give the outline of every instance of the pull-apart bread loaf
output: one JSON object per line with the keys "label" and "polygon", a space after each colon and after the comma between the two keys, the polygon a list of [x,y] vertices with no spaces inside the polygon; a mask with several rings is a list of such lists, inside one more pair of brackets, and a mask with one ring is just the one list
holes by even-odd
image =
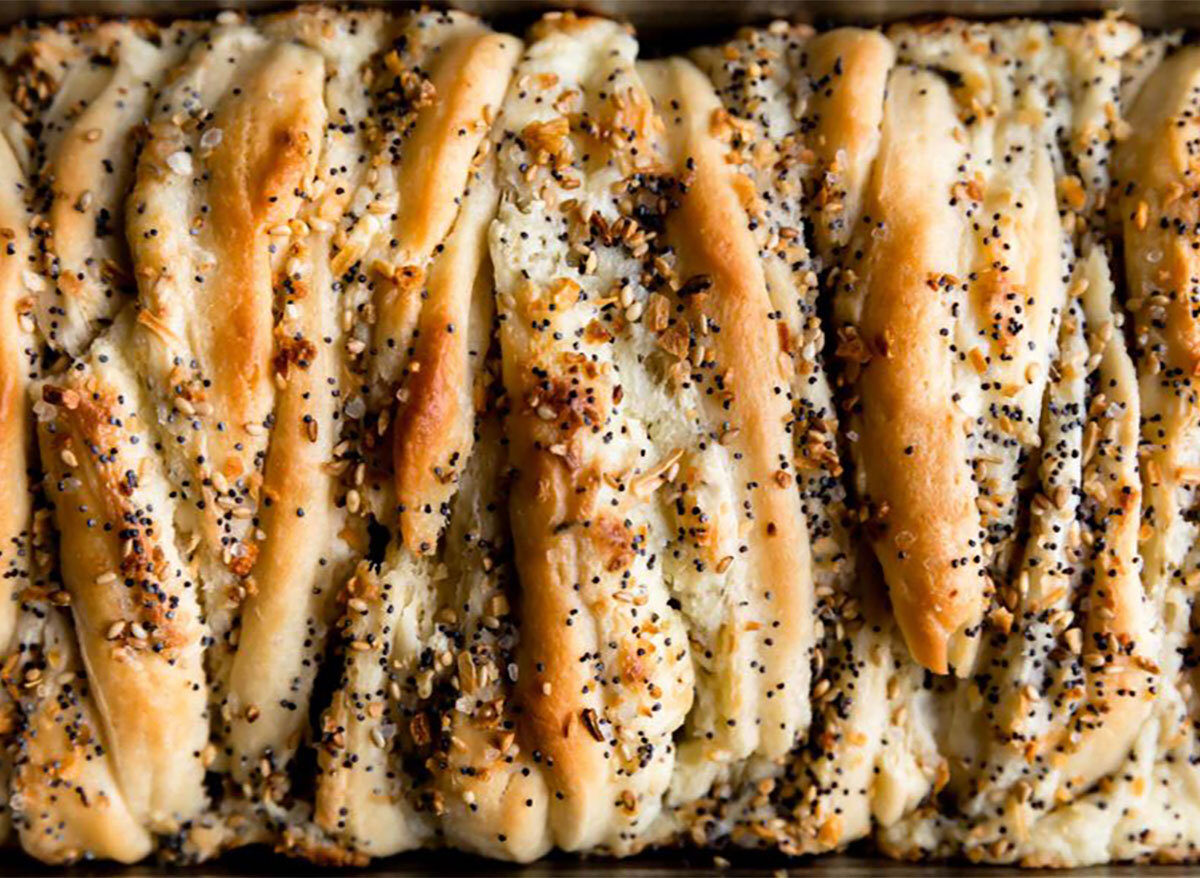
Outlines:
{"label": "pull-apart bread loaf", "polygon": [[557,849],[625,856],[653,846],[769,848],[791,855],[831,852],[865,839],[892,856],[1060,866],[1196,858],[1200,839],[1195,624],[1200,346],[1200,53],[1177,34],[1151,35],[1122,20],[900,23],[884,31],[775,24],[685,56],[645,60],[629,26],[551,12],[519,40],[461,12],[310,7],[175,23],[86,20],[14,27],[0,41],[0,464],[8,488],[0,528],[0,838],[46,862],[163,857],[190,863],[251,843],[337,867],[431,846],[526,862]]}

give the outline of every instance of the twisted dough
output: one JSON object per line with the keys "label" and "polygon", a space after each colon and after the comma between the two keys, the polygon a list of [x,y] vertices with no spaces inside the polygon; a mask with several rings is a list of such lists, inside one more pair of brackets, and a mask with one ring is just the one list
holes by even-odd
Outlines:
{"label": "twisted dough", "polygon": [[17,26],[0,40],[0,460],[9,490],[0,520],[0,831],[46,862],[159,855],[192,862],[253,842],[335,866],[437,845],[524,862],[558,849],[623,855],[680,841],[820,854],[871,837],[887,854],[1054,866],[1195,855],[1195,428],[1195,79],[1200,56],[1176,34],[1148,35],[1121,20],[902,23],[884,31],[775,24],[682,57],[643,60],[633,31],[612,21],[551,12],[518,41],[463,13],[309,8],[161,25],[132,20]]}

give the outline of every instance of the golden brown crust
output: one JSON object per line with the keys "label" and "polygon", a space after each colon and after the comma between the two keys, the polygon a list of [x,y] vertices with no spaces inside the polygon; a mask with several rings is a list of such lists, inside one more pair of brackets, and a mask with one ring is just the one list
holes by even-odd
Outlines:
{"label": "golden brown crust", "polygon": [[[474,20],[463,17],[452,20],[437,43],[427,47],[419,27],[413,27],[409,51],[431,50],[430,71],[420,79],[412,72],[398,76],[413,93],[412,110],[403,142],[392,147],[402,158],[396,170],[396,211],[384,278],[380,280],[372,338],[374,350],[373,381],[385,389],[403,379],[402,363],[411,350],[422,312],[422,289],[434,250],[445,239],[459,211],[462,191],[468,186],[474,160],[506,88],[520,44],[510,37],[492,33]],[[423,540],[413,537],[409,544],[418,547]]]}
{"label": "golden brown crust", "polygon": [[[440,304],[426,308],[422,316],[421,340],[409,368],[410,376],[404,387],[405,399],[399,408],[393,438],[398,500],[401,509],[401,528],[410,551],[429,553],[435,547],[438,534],[437,521],[425,517],[441,513],[441,506],[453,491],[457,464],[470,452],[472,405],[465,338],[455,338],[456,325],[462,326],[462,310],[453,308],[456,303]],[[406,529],[405,519],[412,523]]]}
{"label": "golden brown crust", "polygon": [[[272,347],[270,299],[271,284],[267,258],[266,235],[273,226],[288,221],[296,212],[299,196],[315,168],[316,142],[323,117],[323,102],[310,90],[317,80],[312,67],[286,56],[300,52],[278,48],[279,57],[263,63],[270,72],[249,76],[212,122],[224,135],[209,157],[213,243],[219,259],[207,295],[198,302],[202,310],[193,316],[213,326],[206,358],[213,364],[211,386],[214,405],[241,424],[262,419],[260,398],[267,395]],[[153,139],[147,150],[151,157],[157,154]]]}
{"label": "golden brown crust", "polygon": [[0,512],[0,624],[0,652],[6,652],[11,645],[16,615],[15,596],[29,580],[31,511],[30,482],[32,431],[27,396],[31,377],[36,373],[37,346],[32,330],[32,297],[26,280],[35,276],[30,269],[31,244],[27,229],[28,217],[24,200],[26,180],[16,154],[6,139],[0,139],[0,425],[0,483],[6,486],[8,501]]}
{"label": "golden brown crust", "polygon": [[[73,370],[62,384],[52,380],[40,389],[49,409],[39,424],[40,449],[62,542],[62,574],[69,595],[82,652],[120,787],[134,816],[159,831],[171,831],[196,814],[205,803],[201,757],[208,735],[201,643],[205,635],[189,570],[176,550],[169,492],[157,459],[147,454],[153,439],[145,425],[136,387],[120,379],[108,366],[117,356],[109,346],[97,361],[101,368]],[[127,344],[128,323],[121,337]]]}
{"label": "golden brown crust", "polygon": [[819,124],[819,135],[805,142],[816,156],[816,183],[811,196],[811,208],[817,219],[815,244],[824,251],[846,244],[861,213],[863,195],[879,146],[885,103],[877,98],[883,94],[895,59],[895,50],[891,42],[875,32],[849,28],[840,28],[818,36],[805,43],[806,63],[815,84],[805,112]]}
{"label": "golden brown crust", "polygon": [[[1128,294],[1126,305],[1133,318],[1133,335],[1140,379],[1142,524],[1138,538],[1144,558],[1141,579],[1151,612],[1164,612],[1179,588],[1190,589],[1184,515],[1194,489],[1191,454],[1197,398],[1190,385],[1200,365],[1194,297],[1198,259],[1189,237],[1181,233],[1199,218],[1194,199],[1189,196],[1197,170],[1189,141],[1194,134],[1193,111],[1200,56],[1194,49],[1180,49],[1149,76],[1129,111],[1128,137],[1115,152],[1114,186],[1119,196],[1111,208],[1115,220],[1121,223]],[[1141,601],[1119,595],[1110,597],[1114,625],[1126,626],[1148,611]],[[1180,622],[1165,623],[1169,639]]]}
{"label": "golden brown crust", "polygon": [[[597,163],[591,186],[613,186],[636,166],[657,171],[654,155],[629,151],[629,144],[651,146],[652,105],[633,68],[634,40],[611,23],[590,19],[579,25],[569,16],[548,24],[518,67],[517,86],[504,104],[500,166],[504,200],[491,236],[500,307],[505,388],[511,401],[506,425],[515,477],[509,509],[521,582],[518,698],[522,750],[537,753],[552,797],[547,820],[555,844],[570,850],[602,845],[626,850],[638,827],[649,825],[660,808],[674,755],[670,737],[691,703],[691,670],[677,613],[667,606],[668,595],[657,559],[664,533],[655,493],[681,455],[665,443],[655,446],[635,409],[623,401],[620,346],[599,311],[618,282],[620,242],[593,241],[592,263],[575,251],[583,269],[570,268],[564,243],[546,239],[548,228],[587,238],[589,225],[568,206],[569,192],[588,184],[590,162],[571,162],[589,151]],[[586,111],[575,131],[562,110],[568,102]],[[618,218],[607,206],[599,223]]]}
{"label": "golden brown crust", "polygon": [[[730,143],[730,158],[754,185],[754,198],[746,198],[744,181],[738,181],[760,252],[790,384],[797,483],[812,543],[816,628],[811,694],[813,721],[782,772],[751,762],[741,783],[744,792],[727,799],[721,785],[699,800],[696,787],[674,784],[675,815],[701,844],[719,825],[736,844],[771,844],[792,855],[837,849],[897,820],[928,792],[941,767],[935,743],[924,737],[926,694],[906,649],[879,594],[872,564],[859,562],[847,512],[839,421],[827,372],[825,330],[819,297],[827,292],[818,273],[827,260],[839,262],[841,248],[858,222],[865,187],[877,151],[885,88],[895,53],[889,40],[874,32],[846,29],[815,36],[809,28],[776,23],[764,30],[744,30],[728,45],[695,53],[732,117],[727,124],[714,123],[714,133]],[[816,230],[812,253],[805,235],[809,226]]]}
{"label": "golden brown crust", "polygon": [[[343,589],[344,614],[338,626],[348,657],[330,710],[325,713],[316,817],[321,828],[354,849],[381,856],[424,844],[436,833],[453,835],[458,846],[508,857],[536,857],[546,846],[505,830],[520,819],[512,797],[528,789],[498,757],[497,723],[509,721],[493,643],[500,622],[484,596],[493,589],[499,459],[475,454],[475,434],[496,416],[483,405],[493,308],[485,232],[498,203],[488,126],[505,92],[520,45],[459,14],[422,13],[403,19],[396,38],[379,50],[371,76],[383,129],[365,140],[373,165],[333,241],[332,265],[365,318],[348,326],[356,391],[361,387],[365,402],[347,426],[348,459],[360,456],[346,500],[352,523],[369,516],[388,528],[390,544],[377,572],[362,564]],[[417,759],[428,769],[419,780],[403,768]],[[463,814],[465,796],[493,804]],[[442,827],[451,812],[461,816],[453,827]]]}
{"label": "golden brown crust", "polygon": [[[252,53],[205,129],[222,132],[214,145],[193,159],[188,140],[171,113],[154,123],[138,169],[138,182],[132,194],[131,243],[145,310],[179,336],[202,365],[206,400],[219,412],[224,429],[211,432],[213,468],[232,479],[255,470],[250,450],[258,445],[247,432],[247,424],[263,424],[271,403],[273,341],[271,231],[293,219],[314,170],[324,118],[321,59],[313,52],[294,45],[269,44]],[[206,209],[200,219],[201,243],[212,252],[202,285],[185,293],[182,288],[197,282],[178,271],[179,247],[191,232],[188,189],[199,167],[205,168]],[[195,57],[196,73],[217,62],[217,48]]]}
{"label": "golden brown crust", "polygon": [[[0,138],[0,292],[0,419],[0,484],[6,485],[7,499],[0,516],[0,655],[7,669],[18,658],[14,651],[19,617],[18,600],[35,579],[31,476],[34,471],[31,422],[27,397],[30,380],[36,375],[38,346],[33,334],[33,298],[27,280],[38,280],[30,269],[31,250],[26,203],[27,180],[20,156],[20,144],[13,145],[6,137]],[[17,783],[13,776],[14,737],[17,731],[19,708],[13,683],[6,680],[0,695],[0,844],[7,844],[13,835],[11,788]],[[0,101],[0,115],[7,119],[15,115],[13,107],[5,100]]]}
{"label": "golden brown crust", "polygon": [[[262,549],[256,518],[264,501],[262,484],[278,391],[293,371],[303,372],[315,350],[312,342],[277,319],[276,289],[292,255],[289,238],[302,239],[307,230],[297,217],[313,189],[326,120],[324,59],[315,50],[228,20],[195,45],[158,97],[128,204],[127,231],[139,292],[129,365],[157,415],[153,423],[167,476],[181,501],[174,514],[181,549],[190,555],[210,642],[204,653],[210,686],[210,712],[221,720],[214,732],[222,739],[233,733],[233,711],[255,712],[228,692],[240,631],[241,602],[255,589],[253,569]],[[206,767],[222,771],[231,757],[244,779],[259,755],[214,745],[205,756]],[[290,425],[302,442],[310,442],[309,435]],[[281,456],[288,447],[281,430]]]}
{"label": "golden brown crust", "polygon": [[520,43],[506,35],[493,33],[480,23],[468,21],[438,47],[438,59],[428,83],[432,98],[417,111],[417,128],[405,147],[406,157],[399,182],[400,200],[405,209],[397,219],[396,232],[404,250],[416,261],[425,259],[446,236],[459,210],[454,194],[465,188],[476,151],[489,130],[489,122],[506,90],[508,77],[502,74],[515,63]]}
{"label": "golden brown crust", "polygon": [[884,569],[898,621],[915,659],[938,673],[949,670],[949,639],[979,621],[986,583],[980,561],[981,524],[965,438],[962,412],[954,405],[953,356],[940,329],[950,318],[942,294],[959,236],[959,222],[944,194],[952,190],[959,147],[948,137],[956,118],[945,86],[931,75],[899,68],[892,75],[883,125],[882,143],[863,212],[880,225],[862,281],[867,286],[854,335],[842,336],[842,355],[859,359],[862,426],[858,444],[866,450],[863,460],[867,499],[877,529],[877,554]]}
{"label": "golden brown crust", "polygon": [[263,485],[262,549],[247,581],[249,593],[243,606],[238,648],[230,670],[229,692],[235,772],[243,779],[258,771],[264,783],[273,772],[261,770],[264,758],[273,768],[282,766],[295,748],[307,721],[303,711],[316,669],[312,667],[313,641],[321,641],[330,622],[336,581],[347,573],[347,548],[339,536],[346,524],[335,503],[336,483],[327,468],[337,441],[336,427],[338,362],[336,353],[337,317],[329,297],[328,269],[299,243],[292,247],[291,257],[304,267],[291,280],[285,310],[299,311],[300,317],[278,326],[279,345],[304,343],[313,352],[291,366],[273,412],[274,423]]}
{"label": "golden brown crust", "polygon": [[[471,452],[473,411],[466,326],[485,245],[484,226],[495,210],[495,198],[475,199],[476,216],[462,219],[469,236],[456,236],[452,251],[442,253],[427,279],[427,291],[418,319],[413,352],[397,406],[393,453],[401,531],[408,550],[426,554],[434,549],[444,518],[443,508],[455,491],[456,473]],[[431,81],[436,97],[431,106],[419,113],[414,134],[405,149],[412,157],[403,165],[399,202],[405,207],[395,232],[405,264],[422,265],[446,237],[459,211],[460,193],[486,153],[479,153],[514,66],[520,44],[510,38],[480,30],[457,38],[442,50],[440,62]],[[396,287],[383,297],[377,331],[385,345],[394,338],[398,296],[417,297]]]}
{"label": "golden brown crust", "polygon": [[[330,264],[331,226],[340,221],[355,193],[344,170],[361,153],[363,132],[328,125],[323,129],[314,180],[306,184],[309,194],[289,226],[291,236],[271,235],[275,258],[283,264],[274,281],[272,378],[276,393],[263,472],[262,511],[257,520],[258,557],[233,594],[242,600],[237,640],[222,705],[230,770],[253,803],[255,822],[244,821],[247,803],[235,803],[210,839],[196,832],[189,840],[204,854],[214,846],[245,844],[274,835],[262,814],[279,814],[289,801],[293,757],[308,745],[309,713],[318,671],[339,611],[335,598],[363,546],[362,529],[354,525],[346,471],[343,405],[348,384],[342,355],[347,341],[337,283]],[[326,7],[305,7],[267,19],[262,30],[280,41],[298,41],[325,56],[324,103],[348,114],[368,105],[362,91],[362,66],[386,41],[385,15],[376,11],[344,15]],[[289,839],[289,849],[323,850],[306,828]],[[267,436],[268,424],[254,430]]]}
{"label": "golden brown crust", "polygon": [[[608,774],[609,747],[597,718],[590,724],[582,718],[605,716],[599,688],[590,686],[588,660],[596,635],[582,625],[565,626],[564,621],[592,611],[572,586],[588,577],[591,541],[581,546],[571,531],[588,515],[571,501],[580,494],[575,490],[566,465],[552,454],[522,447],[514,447],[514,460],[520,461],[522,475],[514,487],[512,498],[515,543],[522,574],[521,620],[525,630],[541,629],[544,633],[530,638],[522,653],[520,680],[516,694],[522,707],[521,728],[525,747],[543,754],[546,771],[552,773],[552,788],[561,803],[549,815],[559,843],[567,847],[581,846],[580,839],[591,837],[610,804],[592,793]],[[602,565],[619,564],[622,535],[618,530],[607,544],[608,551],[599,560]],[[521,427],[511,424],[512,435],[521,436]]]}
{"label": "golden brown crust", "polygon": [[[985,167],[977,177],[978,193],[960,189],[960,197],[994,205],[992,238],[1007,238],[1013,252],[1030,252],[1021,265],[992,245],[986,249],[1023,297],[1021,333],[1032,344],[1056,336],[1049,361],[1026,361],[1049,372],[1035,412],[1023,401],[1020,418],[1039,434],[1032,444],[1023,430],[1004,430],[1035,451],[1012,472],[1029,518],[1014,521],[1022,538],[1006,550],[992,503],[981,505],[993,550],[987,563],[997,588],[983,625],[972,682],[944,688],[949,717],[941,732],[958,817],[949,818],[931,807],[918,810],[882,833],[889,851],[958,850],[974,861],[1037,863],[1098,862],[1142,847],[1132,826],[1162,826],[1158,806],[1147,793],[1156,761],[1163,758],[1162,730],[1176,722],[1180,705],[1162,665],[1170,662],[1143,588],[1153,581],[1141,571],[1139,532],[1145,537],[1139,466],[1139,388],[1124,338],[1104,246],[1096,238],[1109,150],[1120,125],[1096,127],[1097,119],[1110,118],[1120,76],[1119,53],[1137,33],[1100,23],[1048,26],[1030,23],[984,26],[952,21],[925,32],[903,29],[901,57],[950,68],[960,76],[955,99],[968,92],[995,109],[995,127],[982,148],[998,136],[1016,145],[1029,135],[1042,144],[1025,176],[1032,186],[1006,207],[998,182]],[[1004,386],[1019,379],[1020,348],[992,348],[982,374],[999,376]],[[1017,76],[993,77],[992,59],[1023,58]],[[1063,233],[1060,256],[1020,242],[1050,240]],[[1014,314],[986,285],[982,291],[991,311]],[[1030,395],[1031,384],[1009,396],[1015,403]],[[1005,162],[1018,164],[1022,156],[1010,147]],[[1062,103],[1062,83],[1068,85],[1072,100]],[[1011,211],[1037,205],[1027,218]],[[1107,819],[1109,811],[1138,817]]]}
{"label": "golden brown crust", "polygon": [[1199,262],[1188,238],[1178,232],[1200,219],[1194,199],[1187,196],[1197,171],[1189,142],[1192,128],[1189,119],[1198,58],[1194,49],[1183,49],[1163,63],[1145,84],[1130,113],[1130,135],[1116,153],[1115,175],[1121,198],[1113,205],[1116,218],[1121,224],[1126,247],[1125,272],[1130,293],[1127,305],[1134,319],[1135,334],[1143,359],[1143,390],[1152,412],[1145,435],[1153,454],[1147,462],[1148,508],[1154,510],[1156,528],[1169,528],[1178,514],[1175,489],[1181,464],[1179,442],[1189,414],[1197,405],[1196,395],[1188,389],[1191,377],[1200,371],[1200,329],[1194,301],[1193,282]]}
{"label": "golden brown crust", "polygon": [[34,207],[41,213],[40,248],[49,282],[38,296],[38,320],[49,346],[76,355],[82,353],[95,334],[112,319],[134,288],[126,249],[117,232],[124,224],[124,202],[132,182],[138,130],[148,114],[151,99],[170,68],[179,61],[184,47],[204,29],[200,24],[185,23],[160,29],[146,21],[112,21],[70,28],[39,27],[29,33],[18,65],[27,66],[29,80],[51,84],[52,95],[41,96],[25,93],[29,100],[50,100],[36,127]]}
{"label": "golden brown crust", "polygon": [[16,767],[12,781],[14,816],[25,851],[46,862],[71,862],[88,856],[133,864],[151,852],[153,839],[129,808],[115,775],[112,756],[103,740],[102,723],[89,694],[85,671],[76,650],[73,634],[61,610],[30,602],[26,664],[5,669],[5,686],[22,690],[22,732],[16,752]]}
{"label": "golden brown crust", "polygon": [[683,122],[666,121],[667,155],[684,182],[679,204],[667,221],[667,237],[677,252],[677,273],[684,278],[705,278],[709,287],[684,299],[690,321],[707,340],[703,368],[710,371],[709,422],[733,434],[723,443],[736,462],[733,484],[748,486],[740,502],[744,519],[738,533],[745,559],[753,586],[744,600],[752,607],[734,631],[735,649],[758,653],[758,694],[743,696],[755,705],[762,754],[774,758],[787,752],[808,720],[808,665],[813,642],[813,589],[811,552],[791,457],[790,418],[784,357],[757,247],[721,142],[712,133],[712,119],[720,107],[709,83],[688,61],[676,60],[638,68],[659,107],[676,111]]}

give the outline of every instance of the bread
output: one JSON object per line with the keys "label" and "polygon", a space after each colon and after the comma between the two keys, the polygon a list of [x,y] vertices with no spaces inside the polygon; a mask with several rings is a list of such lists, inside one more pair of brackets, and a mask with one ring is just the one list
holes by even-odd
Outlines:
{"label": "bread", "polygon": [[123,253],[124,202],[132,181],[136,155],[134,130],[150,112],[150,104],[168,71],[180,60],[181,48],[191,41],[195,27],[186,23],[161,29],[144,22],[83,22],[59,28],[40,27],[14,37],[21,53],[14,61],[34,102],[41,104],[32,159],[32,207],[43,217],[36,234],[47,283],[38,300],[38,319],[52,348],[80,355],[102,326],[111,320],[134,287]]}
{"label": "bread", "polygon": [[29,292],[25,289],[26,278],[35,278],[27,202],[29,160],[22,141],[9,140],[18,111],[9,100],[0,101],[0,115],[5,133],[0,139],[0,228],[4,228],[4,243],[0,251],[1,322],[0,367],[0,409],[5,427],[0,434],[0,465],[9,496],[0,518],[0,641],[6,659],[0,673],[5,683],[0,699],[0,740],[4,751],[0,759],[0,840],[8,840],[12,834],[11,797],[14,733],[20,712],[9,681],[19,679],[13,658],[17,653],[17,632],[22,612],[18,605],[21,595],[39,579],[34,567],[33,478],[30,469],[33,423],[26,397],[40,364]]}
{"label": "bread", "polygon": [[[444,810],[419,806],[419,800],[442,800],[452,766],[432,768],[428,788],[421,789],[398,767],[401,759],[473,759],[485,746],[486,726],[462,731],[474,745],[446,754],[451,727],[438,724],[455,713],[436,670],[464,681],[473,655],[484,665],[494,636],[479,623],[490,601],[503,601],[503,579],[490,566],[501,550],[495,517],[500,461],[471,454],[490,386],[492,317],[485,232],[496,208],[494,156],[488,130],[512,74],[519,44],[465,17],[428,14],[409,21],[379,76],[381,137],[367,148],[377,152],[378,179],[365,181],[370,198],[360,219],[351,215],[344,248],[334,256],[334,274],[351,279],[346,290],[359,315],[351,315],[348,351],[363,350],[365,361],[353,368],[366,405],[347,460],[352,469],[346,511],[381,521],[396,538],[374,568],[364,562],[343,586],[344,614],[338,625],[349,656],[332,704],[322,721],[323,749],[317,792],[316,824],[352,849],[381,855],[420,846],[432,838]],[[486,802],[474,830],[468,817],[457,830],[491,853],[512,815],[510,802]],[[480,639],[468,652],[468,634]],[[503,722],[497,708],[491,722]]]}
{"label": "bread", "polygon": [[774,24],[688,55],[645,59],[632,28],[601,18],[549,12],[519,40],[461,12],[307,7],[172,23],[87,20],[16,26],[0,38],[0,462],[9,491],[0,523],[0,839],[52,864],[86,859],[200,861],[255,843],[332,868],[439,846],[524,863],[557,851],[624,856],[667,845],[823,854],[865,839],[888,856],[1056,866],[1198,857],[1194,670],[1195,477],[1194,104],[1200,57],[1179,33],[1151,34],[1121,20],[898,23],[885,30]]}
{"label": "bread", "polygon": [[854,509],[849,504],[839,423],[844,416],[833,393],[821,275],[839,259],[857,224],[867,176],[879,150],[884,91],[896,56],[892,43],[876,32],[842,28],[818,35],[808,28],[777,25],[763,31],[745,31],[724,48],[698,50],[695,57],[713,81],[730,116],[718,120],[743,173],[754,183],[750,225],[764,253],[768,287],[788,356],[794,421],[791,427],[808,530],[813,537],[817,643],[813,655],[813,725],[784,764],[756,763],[737,777],[732,798],[705,796],[679,809],[693,839],[703,842],[726,834],[739,844],[775,844],[793,855],[836,850],[869,834],[874,823],[888,825],[926,796],[942,762],[922,719],[927,700],[916,665],[899,663],[908,653],[881,595],[882,583],[860,555]]}

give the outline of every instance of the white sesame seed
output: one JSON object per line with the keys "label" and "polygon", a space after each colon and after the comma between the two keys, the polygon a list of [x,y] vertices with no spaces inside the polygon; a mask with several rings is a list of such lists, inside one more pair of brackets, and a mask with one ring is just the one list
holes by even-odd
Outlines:
{"label": "white sesame seed", "polygon": [[167,157],[166,162],[171,171],[182,176],[188,176],[192,174],[194,167],[192,158],[190,154],[181,150],[171,154]]}
{"label": "white sesame seed", "polygon": [[212,128],[207,130],[202,134],[199,144],[201,149],[208,150],[213,149],[220,144],[223,138],[223,131],[218,128]]}

